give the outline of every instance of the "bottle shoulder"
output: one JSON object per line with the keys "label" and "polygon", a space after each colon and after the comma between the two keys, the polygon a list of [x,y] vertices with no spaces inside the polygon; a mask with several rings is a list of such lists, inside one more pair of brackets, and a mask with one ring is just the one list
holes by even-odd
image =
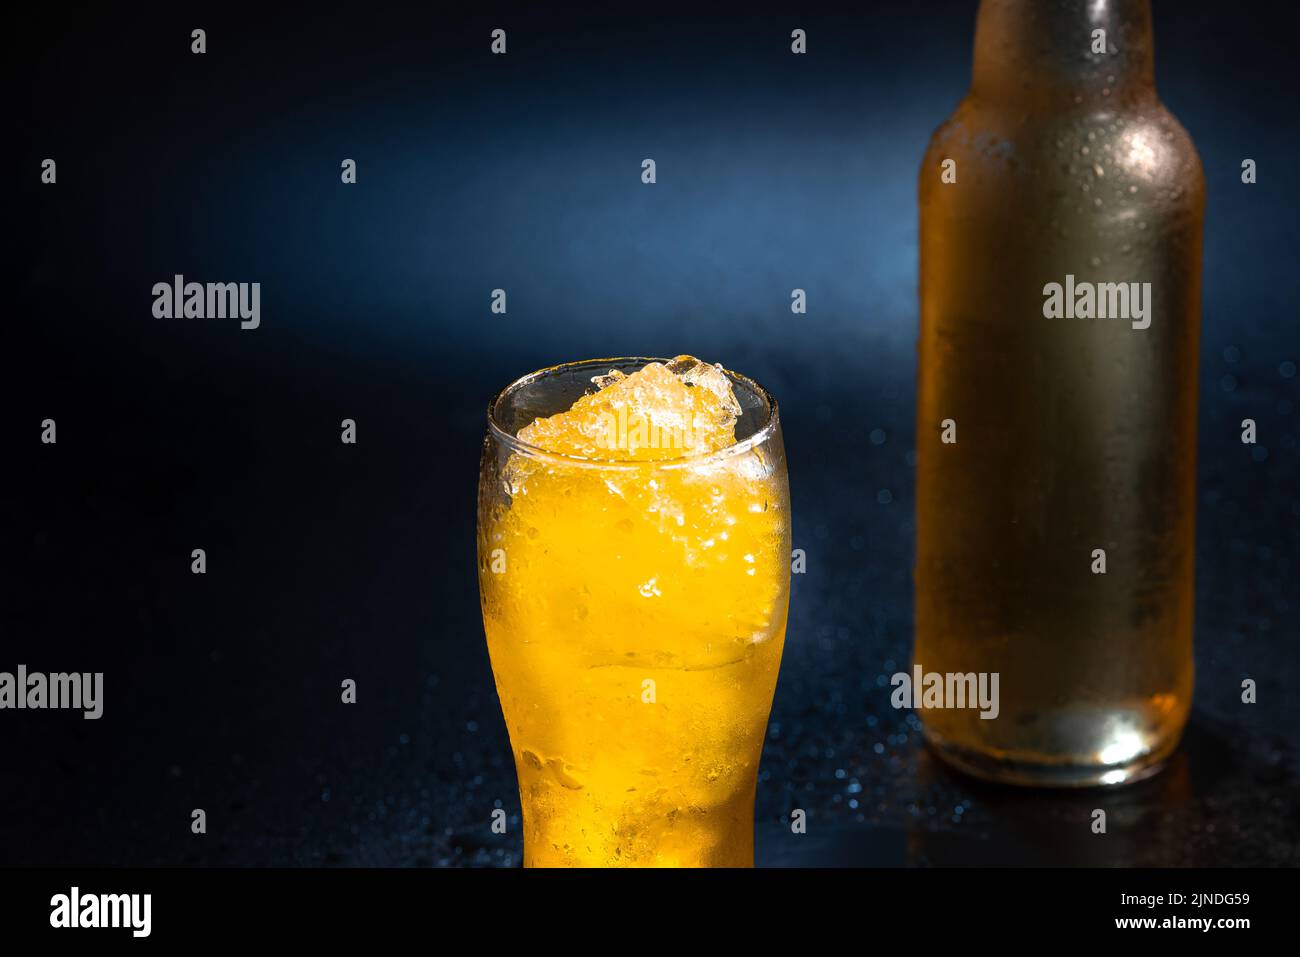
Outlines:
{"label": "bottle shoulder", "polygon": [[1054,186],[1064,179],[1076,179],[1080,187],[1088,184],[1149,190],[1204,191],[1204,174],[1199,156],[1189,133],[1158,98],[1100,108],[1050,111],[1019,109],[1011,105],[987,102],[968,95],[932,134],[921,168],[921,191],[940,183],[939,172],[947,159],[959,183],[964,172],[969,181],[1016,181],[1024,189],[1039,183]]}

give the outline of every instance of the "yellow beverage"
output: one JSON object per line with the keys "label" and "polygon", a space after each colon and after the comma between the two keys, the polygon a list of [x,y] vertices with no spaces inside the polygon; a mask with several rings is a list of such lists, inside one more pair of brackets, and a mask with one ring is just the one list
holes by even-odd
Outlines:
{"label": "yellow beverage", "polygon": [[515,757],[524,819],[526,866],[751,866],[752,816],[759,759],[782,650],[787,613],[790,553],[788,488],[773,404],[765,426],[737,444],[737,416],[760,422],[761,408],[744,415],[729,378],[717,368],[683,357],[668,364],[645,363],[626,376],[591,363],[544,372],[569,376],[579,367],[591,394],[554,415],[538,417],[512,435],[489,433],[480,488],[479,575],[485,628],[494,674]]}

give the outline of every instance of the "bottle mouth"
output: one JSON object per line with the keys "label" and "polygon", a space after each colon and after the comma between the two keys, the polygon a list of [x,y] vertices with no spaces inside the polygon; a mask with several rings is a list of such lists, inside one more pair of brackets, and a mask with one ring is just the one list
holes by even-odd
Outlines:
{"label": "bottle mouth", "polygon": [[978,98],[1013,103],[1019,108],[1067,111],[1081,107],[1093,110],[1155,97],[1150,0],[982,0],[976,18],[971,92]]}
{"label": "bottle mouth", "polygon": [[[574,361],[534,371],[513,381],[494,396],[487,406],[488,427],[492,438],[512,452],[540,460],[562,463],[569,467],[631,470],[693,468],[741,455],[766,444],[778,427],[778,404],[767,390],[749,377],[726,369],[722,370],[732,384],[743,407],[736,429],[744,422],[747,435],[733,444],[720,449],[704,452],[683,451],[682,455],[653,459],[635,459],[615,456],[587,457],[549,450],[520,439],[516,433],[535,419],[565,411],[577,398],[596,390],[591,378],[614,369],[630,372],[655,362],[667,364],[671,359],[647,357],[617,357]],[[520,415],[516,405],[524,397],[528,398],[536,413]],[[552,406],[539,400],[548,396],[565,404]],[[512,424],[506,417],[513,412],[519,420]]]}

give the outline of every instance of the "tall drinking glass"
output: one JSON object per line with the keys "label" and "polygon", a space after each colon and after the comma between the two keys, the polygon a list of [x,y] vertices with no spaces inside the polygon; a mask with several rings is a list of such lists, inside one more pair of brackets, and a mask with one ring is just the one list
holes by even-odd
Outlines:
{"label": "tall drinking glass", "polygon": [[523,813],[525,866],[752,866],[756,777],[786,629],[790,567],[789,484],[775,400],[744,376],[722,371],[738,402],[734,444],[701,454],[685,448],[645,461],[620,452],[617,441],[596,457],[552,452],[521,438],[519,432],[540,419],[563,413],[614,375],[630,375],[660,359],[628,358],[578,362],[535,372],[508,386],[490,403],[478,494],[478,567],[483,619],[495,679],[514,754]]}

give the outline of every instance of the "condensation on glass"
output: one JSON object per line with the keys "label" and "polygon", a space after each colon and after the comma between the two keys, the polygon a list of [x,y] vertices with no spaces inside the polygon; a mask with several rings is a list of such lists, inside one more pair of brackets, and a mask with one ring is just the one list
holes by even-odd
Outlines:
{"label": "condensation on glass", "polygon": [[[1000,711],[991,721],[974,709],[923,708],[926,736],[940,755],[968,772],[1001,781],[1064,786],[1123,783],[1153,772],[1177,744],[1191,702],[1196,411],[1204,182],[1200,161],[1187,133],[1159,100],[1154,86],[1151,15],[1148,0],[982,0],[977,21],[973,79],[969,93],[933,136],[920,173],[920,296],[915,663],[930,673],[998,672]],[[1045,291],[1053,283],[1084,296],[1089,285],[1117,319],[1047,317]],[[1123,290],[1147,298],[1124,304]]]}
{"label": "condensation on glass", "polygon": [[784,642],[790,587],[790,502],[784,451],[775,401],[754,382],[726,372],[740,409],[733,445],[713,453],[642,461],[590,460],[555,454],[521,443],[517,435],[532,421],[566,411],[613,369],[630,375],[653,360],[630,358],[575,363],[533,373],[510,386],[492,403],[481,465],[478,504],[479,581],[485,631],[496,685],[514,754],[522,810],[525,865],[547,867],[752,866],[754,806],[759,763]]}

